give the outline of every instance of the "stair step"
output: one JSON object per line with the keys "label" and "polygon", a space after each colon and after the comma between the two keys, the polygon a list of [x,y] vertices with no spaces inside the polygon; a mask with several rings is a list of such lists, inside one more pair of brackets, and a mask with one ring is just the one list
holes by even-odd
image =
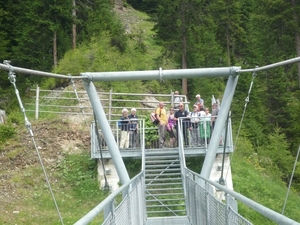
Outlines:
{"label": "stair step", "polygon": [[178,185],[182,186],[182,182],[178,182],[176,183],[147,183],[149,184],[145,183],[145,185],[146,187],[151,186],[168,186],[175,185],[173,186]]}
{"label": "stair step", "polygon": [[[165,161],[164,159],[163,162],[167,163],[168,162],[173,163],[174,162],[178,162],[179,163],[180,162],[179,159],[173,159],[175,160],[170,159],[166,159]],[[149,164],[150,163],[154,163],[161,162],[162,160],[152,160],[154,161],[150,160],[145,160],[145,163]]]}
{"label": "stair step", "polygon": [[180,165],[178,164],[152,164],[148,165],[145,165],[146,170],[148,168],[154,167],[153,168],[155,167],[156,168],[162,167],[160,168],[166,168],[175,167],[180,168]]}
{"label": "stair step", "polygon": [[160,193],[150,194],[146,194],[146,197],[156,196],[154,197],[161,196],[181,196],[185,194],[183,192],[173,193],[167,192],[169,193]]}
{"label": "stair step", "polygon": [[[148,169],[144,171],[146,172],[144,173],[151,172],[162,172],[162,170],[160,169]],[[181,169],[179,168],[171,168],[173,169],[168,169],[168,171],[178,171]]]}
{"label": "stair step", "polygon": [[171,210],[166,210],[152,211],[150,210],[146,212],[148,213],[146,214],[150,213],[148,214],[155,213],[163,213],[170,212],[168,213],[177,212],[186,212],[186,210],[175,210],[169,211]]}
{"label": "stair step", "polygon": [[146,202],[155,202],[160,201],[158,202],[171,201],[182,201],[186,199],[184,198],[177,198],[175,199],[157,199],[159,200],[154,199],[146,200]]}
{"label": "stair step", "polygon": [[146,208],[150,208],[165,207],[170,207],[168,208],[172,207],[185,206],[185,204],[166,204],[168,205],[164,204],[162,205],[146,205]]}
{"label": "stair step", "polygon": [[147,189],[145,190],[154,191],[159,191],[174,190],[183,190],[183,188],[177,187],[176,188],[172,188],[168,189],[164,188],[159,188]]}
{"label": "stair step", "polygon": [[153,179],[145,179],[145,181],[171,181],[180,180],[180,181],[183,179],[179,178],[157,178]]}
{"label": "stair step", "polygon": [[181,173],[170,173],[164,172],[166,173],[161,173],[157,174],[153,173],[145,174],[145,177],[149,177],[147,178],[151,177],[155,177],[158,176],[156,177],[163,176],[174,176],[181,177]]}

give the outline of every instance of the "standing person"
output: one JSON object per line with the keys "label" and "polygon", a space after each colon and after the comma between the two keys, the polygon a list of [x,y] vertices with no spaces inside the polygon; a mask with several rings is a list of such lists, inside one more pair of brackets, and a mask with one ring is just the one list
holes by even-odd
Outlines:
{"label": "standing person", "polygon": [[176,142],[176,122],[174,112],[174,108],[172,107],[171,106],[170,111],[167,115],[167,130],[169,134],[170,140],[170,147],[173,148],[177,146],[175,146]]}
{"label": "standing person", "polygon": [[197,94],[196,97],[196,101],[194,105],[197,105],[198,107],[198,111],[200,111],[200,108],[203,107],[204,107],[204,100],[202,99],[201,98],[200,94]]}
{"label": "standing person", "polygon": [[118,146],[122,149],[125,148],[129,148],[129,129],[130,121],[128,115],[128,110],[125,108],[123,108],[122,113],[122,117],[121,115],[120,121],[121,135],[120,146]]}
{"label": "standing person", "polygon": [[166,132],[167,118],[167,114],[165,109],[164,108],[164,104],[163,102],[159,102],[159,107],[157,108],[155,112],[158,120],[159,120],[158,128],[159,140],[159,146],[160,148],[164,148],[165,146],[165,136]]}
{"label": "standing person", "polygon": [[175,112],[176,127],[177,133],[177,140],[179,137],[178,132],[179,118],[184,117],[184,119],[182,120],[181,129],[182,127],[182,132],[184,140],[184,144],[187,146],[189,145],[188,134],[189,122],[190,124],[189,117],[189,113],[186,109],[185,111],[184,108],[183,103],[180,103],[179,106],[179,110]]}
{"label": "standing person", "polygon": [[[213,132],[216,122],[219,110],[218,108],[218,104],[216,103],[215,102],[212,106],[211,120],[210,125],[211,123],[212,131],[210,132]],[[220,147],[222,144],[223,146],[223,141],[222,134],[219,142]]]}
{"label": "standing person", "polygon": [[209,111],[209,108],[205,108],[205,117],[203,118],[204,128],[206,133],[207,143],[208,145],[210,140],[211,134],[211,115]]}
{"label": "standing person", "polygon": [[199,125],[200,133],[200,139],[201,145],[204,145],[205,141],[206,134],[205,123],[204,119],[206,114],[205,115],[204,107],[200,107],[200,113],[199,111],[200,121],[200,127]]}
{"label": "standing person", "polygon": [[136,147],[137,136],[138,124],[138,116],[136,114],[136,109],[134,108],[131,109],[131,114],[129,116],[130,121],[129,130],[129,148],[131,148],[135,149]]}
{"label": "standing person", "polygon": [[178,109],[179,103],[182,102],[182,97],[177,96],[180,94],[178,93],[180,92],[176,91],[174,93],[174,109]]}
{"label": "standing person", "polygon": [[192,146],[200,146],[200,140],[198,124],[199,126],[199,117],[200,115],[198,111],[198,107],[199,106],[195,105],[193,107],[193,112],[190,113],[190,128],[189,128],[191,132],[192,142]]}
{"label": "standing person", "polygon": [[211,120],[210,124],[211,122],[212,132],[213,130],[217,119],[218,113],[218,107],[217,103],[214,103],[212,106]]}

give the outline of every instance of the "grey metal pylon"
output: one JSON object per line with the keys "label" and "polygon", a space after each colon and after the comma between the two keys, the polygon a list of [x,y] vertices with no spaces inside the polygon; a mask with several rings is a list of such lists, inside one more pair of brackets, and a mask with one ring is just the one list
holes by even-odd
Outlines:
{"label": "grey metal pylon", "polygon": [[210,142],[201,172],[200,174],[205,178],[209,178],[217,152],[223,128],[224,128],[227,117],[233,97],[236,87],[239,75],[237,74],[236,70],[233,70],[227,82],[226,88],[225,89],[221,107],[219,111],[217,120],[214,128]]}
{"label": "grey metal pylon", "polygon": [[125,166],[122,158],[120,154],[119,149],[115,141],[114,136],[110,127],[100,100],[97,94],[94,84],[90,81],[84,80],[84,85],[88,94],[90,101],[99,124],[102,131],[104,131],[103,134],[106,143],[112,159],[117,171],[119,177],[122,184],[124,184],[130,180],[127,170]]}

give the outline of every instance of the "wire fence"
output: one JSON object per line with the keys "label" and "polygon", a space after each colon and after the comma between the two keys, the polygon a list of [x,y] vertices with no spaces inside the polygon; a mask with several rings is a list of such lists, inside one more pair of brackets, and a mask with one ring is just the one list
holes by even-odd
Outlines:
{"label": "wire fence", "polygon": [[[66,90],[43,90],[38,87],[35,89],[30,89],[30,91],[35,93],[34,97],[36,102],[25,103],[29,107],[26,111],[35,113],[35,118],[38,119],[41,114],[55,114],[78,115],[83,114],[89,116],[93,115],[92,107],[86,91]],[[123,108],[136,108],[141,116],[142,115],[148,114],[156,109],[160,101],[163,101],[168,109],[174,104],[174,100],[176,96],[182,98],[187,108],[189,103],[185,95],[175,95],[173,91],[169,94],[152,94],[130,93],[116,93],[111,90],[108,92],[97,92],[106,115],[109,120],[119,118]]]}

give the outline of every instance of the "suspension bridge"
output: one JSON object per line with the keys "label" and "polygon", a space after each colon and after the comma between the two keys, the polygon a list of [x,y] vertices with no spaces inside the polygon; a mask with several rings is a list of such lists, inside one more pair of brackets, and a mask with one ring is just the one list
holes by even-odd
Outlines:
{"label": "suspension bridge", "polygon": [[[280,224],[300,224],[300,223],[268,208],[236,192],[229,187],[230,181],[222,178],[217,182],[211,178],[215,165],[216,157],[223,151],[223,162],[225,159],[225,155],[234,151],[235,146],[232,141],[228,117],[232,100],[240,73],[253,73],[253,77],[260,71],[300,62],[300,57],[261,67],[244,70],[239,67],[207,68],[195,69],[166,70],[138,71],[114,72],[87,72],[75,77],[14,67],[7,61],[0,65],[0,69],[8,71],[8,77],[14,88],[21,110],[24,115],[25,123],[35,146],[41,164],[44,169],[37,147],[32,130],[16,85],[16,73],[37,75],[68,79],[82,79],[94,112],[96,122],[91,126],[91,156],[95,158],[110,158],[122,185],[105,199],[74,224],[88,224],[99,214],[103,215],[103,224],[129,224],[138,225],[143,224],[147,225],[180,224],[184,225],[199,224],[215,225],[222,224],[253,224],[238,213],[238,206],[237,201],[248,206],[270,220]],[[125,153],[119,149],[112,124],[107,118],[93,82],[103,81],[130,80],[158,80],[192,78],[201,78],[203,77],[224,77],[228,78],[223,97],[224,101],[220,107],[217,121],[209,144],[201,148],[192,148],[185,145],[181,135],[182,121],[178,122],[178,147],[170,149],[146,149],[145,138],[145,124],[143,120],[139,121],[141,130],[139,148]],[[138,157],[142,159],[141,172],[131,179],[122,160],[126,153],[130,157]],[[202,154],[206,156],[200,173],[192,171],[186,166],[186,157]],[[48,180],[46,171],[43,169],[44,174],[54,202],[55,198],[51,190],[51,185]],[[105,142],[106,153],[104,155],[99,143]],[[219,146],[220,137],[224,137],[224,147]],[[55,204],[62,225],[63,221],[57,204]],[[99,139],[98,131],[102,131],[102,141]],[[249,98],[253,82],[252,80],[247,98]]]}

